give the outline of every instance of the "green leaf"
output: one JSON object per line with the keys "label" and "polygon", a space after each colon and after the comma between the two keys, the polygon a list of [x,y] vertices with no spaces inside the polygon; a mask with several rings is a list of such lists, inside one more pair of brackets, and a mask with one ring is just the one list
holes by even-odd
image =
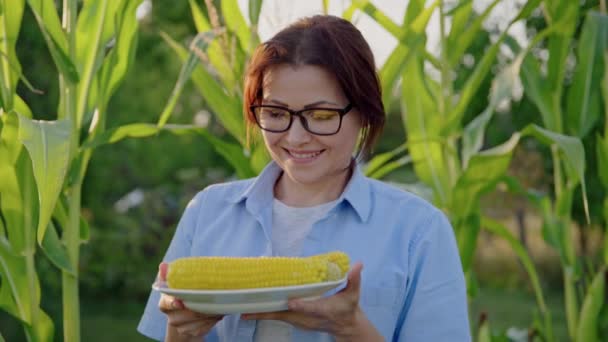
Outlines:
{"label": "green leaf", "polygon": [[[210,109],[230,134],[243,145],[245,144],[246,129],[242,117],[242,103],[240,97],[228,96],[221,85],[213,78],[209,72],[199,65],[192,73],[192,80],[201,93]],[[186,61],[189,55],[187,50],[171,39],[168,35],[161,33],[161,35],[165,40],[174,50],[178,55],[182,61]]]}
{"label": "green leaf", "polygon": [[202,32],[211,31],[212,29],[211,25],[210,25],[209,21],[199,5],[198,5],[196,0],[189,0],[189,4],[191,9],[191,11],[197,32]]}
{"label": "green leaf", "polygon": [[404,14],[403,25],[402,27],[406,27],[410,26],[424,9],[425,4],[427,0],[409,0],[406,10]]}
{"label": "green leaf", "polygon": [[223,0],[220,2],[222,15],[229,30],[237,35],[241,48],[245,51],[250,52],[253,50],[252,41],[253,36],[243,16],[236,0]]}
{"label": "green leaf", "polygon": [[31,305],[30,303],[33,299],[29,292],[29,288],[27,276],[24,270],[26,269],[25,258],[16,255],[4,244],[0,244],[0,278],[3,280],[0,283],[0,308],[6,311],[13,316],[24,322],[31,323]]}
{"label": "green leaf", "polygon": [[525,96],[529,98],[536,106],[539,110],[545,127],[551,130],[557,129],[557,122],[551,104],[551,95],[549,87],[546,80],[542,77],[539,64],[532,56],[527,56],[523,62],[520,74]]}
{"label": "green leaf", "polygon": [[100,71],[101,85],[103,101],[107,103],[125,77],[127,71],[134,61],[137,45],[137,39],[138,21],[136,17],[136,10],[142,0],[128,0],[122,2],[122,6],[117,10],[115,15],[116,35],[116,42],[103,64]]}
{"label": "green leaf", "polygon": [[459,216],[466,216],[477,210],[480,196],[485,193],[494,189],[496,185],[502,178],[506,172],[510,163],[514,149],[517,145],[521,136],[519,133],[514,133],[509,140],[500,145],[473,155],[470,159],[467,167],[460,176],[457,181],[452,193],[451,208]]}
{"label": "green leaf", "polygon": [[600,95],[601,97],[600,86],[601,78],[603,74],[603,55],[607,46],[606,41],[608,41],[608,16],[596,12],[590,11],[587,15],[578,44],[577,59],[577,65],[574,74],[574,78],[568,93],[568,99],[566,115],[566,126],[569,134],[580,137],[586,136],[600,116]]}
{"label": "green leaf", "polygon": [[2,10],[0,13],[0,37],[2,37],[2,42],[0,45],[0,75],[2,75],[0,82],[0,97],[4,111],[9,111],[13,109],[13,99],[14,95],[21,71],[21,67],[18,60],[16,52],[16,45],[22,19],[25,4],[24,1],[5,1],[2,1]]}
{"label": "green leaf", "polygon": [[569,1],[555,3],[554,11],[550,9],[553,7],[549,4],[547,7],[553,12],[551,21],[555,22],[559,22],[559,31],[552,35],[548,41],[549,57],[547,68],[548,83],[552,90],[553,96],[561,96],[561,91],[565,74],[567,67],[566,63],[570,49],[571,42],[574,37],[578,20],[579,5],[575,2]]}
{"label": "green leaf", "polygon": [[525,19],[524,20],[529,18],[534,10],[539,6],[542,1],[543,0],[529,0],[531,1],[526,1],[525,5],[523,6],[518,15],[516,18],[514,18],[512,22],[516,22],[520,20]]}
{"label": "green leaf", "polygon": [[465,24],[469,17],[472,10],[472,1],[468,0],[464,2],[464,3],[454,15],[454,21],[447,39],[448,49],[447,48],[448,59],[451,66],[455,66],[458,64],[465,52],[471,45],[476,37],[478,37],[479,33],[483,28],[483,23],[500,0],[495,0],[478,16],[465,28]]}
{"label": "green leaf", "polygon": [[606,134],[606,138],[604,139],[598,134],[596,137],[596,144],[595,142],[598,167],[598,173],[597,173],[604,188],[608,189],[608,131]]}
{"label": "green leaf", "polygon": [[[523,15],[533,10],[539,4],[540,0],[534,0],[527,3],[520,11],[514,20],[511,21],[506,29],[501,34],[497,40],[485,53],[479,62],[471,75],[466,81],[459,96],[459,99],[454,109],[448,115],[448,119],[443,129],[443,133],[448,135],[457,130],[460,126],[462,117],[479,89],[483,81],[491,71],[491,68],[499,51],[502,44],[508,36],[508,30],[514,23],[525,17]],[[465,42],[460,43],[465,44]]]}
{"label": "green leaf", "polygon": [[[158,126],[161,127],[166,124],[170,117],[186,82],[189,80],[191,75],[195,68],[199,63],[199,59],[196,54],[198,50],[205,51],[209,41],[213,39],[215,35],[211,32],[204,32],[197,35],[191,45],[190,51],[182,67],[175,86],[167,103],[159,118]],[[167,35],[162,35],[166,40],[169,39]]]}
{"label": "green leaf", "polygon": [[481,227],[480,214],[477,212],[472,212],[467,214],[457,213],[458,217],[452,218],[463,268],[464,273],[471,273],[473,260],[476,249],[479,232]]}
{"label": "green leaf", "polygon": [[87,221],[81,216],[80,221],[80,237],[81,243],[85,243],[89,241],[90,239],[90,228]]}
{"label": "green leaf", "polygon": [[397,36],[398,41],[398,45],[393,51],[379,72],[383,94],[383,102],[386,113],[391,111],[391,104],[393,96],[392,91],[398,79],[402,75],[403,71],[415,55],[420,55],[424,48],[426,40],[426,27],[438,2],[435,2],[420,13],[404,31],[401,35]]}
{"label": "green leaf", "polygon": [[580,182],[582,187],[584,205],[586,214],[588,218],[588,207],[585,183],[585,154],[583,145],[581,140],[578,138],[561,134],[544,129],[536,125],[530,124],[522,132],[522,134],[528,136],[528,135],[533,136],[538,140],[546,145],[550,146],[555,144],[563,154],[567,166],[566,171],[569,172],[569,181],[575,183]]}
{"label": "green leaf", "polygon": [[66,77],[66,79],[73,83],[78,83],[80,79],[79,73],[75,65],[75,61],[71,60],[68,54],[67,43],[67,38],[61,26],[55,6],[54,0],[27,0],[33,14],[37,21],[55,65],[62,76]]}
{"label": "green leaf", "polygon": [[507,35],[505,31],[493,45],[487,50],[469,78],[466,81],[463,87],[458,101],[454,109],[450,111],[444,129],[444,134],[448,134],[456,130],[460,125],[461,121],[466,109],[469,107],[472,100],[476,94],[483,81],[488,75],[495,60],[497,54],[503,41]]}
{"label": "green leaf", "polygon": [[204,135],[210,143],[211,142],[214,148],[235,170],[239,178],[243,179],[253,177],[257,174],[251,167],[250,159],[245,155],[243,147],[239,144],[235,144],[224,141],[204,131],[203,137]]}
{"label": "green leaf", "polygon": [[46,229],[50,220],[65,177],[69,162],[71,132],[72,126],[69,120],[47,121],[33,121],[19,116],[19,139],[25,146],[32,161],[32,165],[38,190],[39,208],[40,212],[37,231],[37,241],[42,244]]}
{"label": "green leaf", "polygon": [[67,250],[59,238],[55,226],[52,221],[49,221],[49,225],[45,231],[45,235],[41,244],[41,248],[50,261],[60,269],[70,274],[75,275],[75,266],[71,264]]}
{"label": "green leaf", "polygon": [[419,57],[409,63],[403,72],[402,97],[402,113],[408,138],[408,146],[414,165],[415,171],[420,180],[433,188],[436,200],[434,202],[442,206],[448,202],[450,186],[448,181],[447,168],[444,160],[442,145],[442,137],[440,133],[440,119],[436,106],[436,101],[429,89],[431,80],[427,79],[423,70],[422,61]]}
{"label": "green leaf", "polygon": [[[249,13],[249,18],[252,26],[252,30],[256,28],[257,28],[261,11],[263,0],[249,0],[249,7],[248,5]],[[324,13],[327,13],[327,9],[329,4],[329,0],[323,0]]]}
{"label": "green leaf", "polygon": [[462,145],[462,159],[463,169],[467,167],[468,162],[472,155],[480,151],[483,145],[483,140],[486,127],[493,116],[496,107],[500,102],[511,98],[513,86],[514,87],[520,71],[521,59],[517,58],[512,64],[502,70],[497,77],[493,80],[490,95],[490,102],[487,108],[479,115],[472,120],[464,129]]}
{"label": "green leaf", "polygon": [[545,302],[544,296],[537,270],[530,256],[520,241],[501,223],[487,217],[482,217],[482,227],[492,233],[504,239],[515,253],[522,263],[530,280],[536,299],[540,311],[543,316],[548,317],[549,312]]}
{"label": "green leaf", "polygon": [[608,277],[608,271],[604,265],[597,273],[594,277],[586,293],[580,313],[579,323],[577,328],[576,337],[576,341],[595,342],[600,341],[598,333],[599,323],[599,317],[603,306],[606,305],[605,291],[606,285],[606,280]]}
{"label": "green leaf", "polygon": [[371,160],[366,163],[365,168],[365,173],[368,177],[379,169],[381,168],[399,155],[407,151],[407,143],[405,143],[400,145],[396,148],[390,151],[375,155]]}
{"label": "green leaf", "polygon": [[88,0],[84,2],[83,7],[79,14],[78,19],[76,37],[76,62],[81,78],[77,85],[76,116],[73,120],[75,120],[76,127],[81,127],[81,125],[87,121],[85,115],[90,115],[91,110],[87,107],[91,102],[89,97],[95,76],[102,64],[105,53],[104,48],[110,36],[104,37],[106,21],[106,17],[112,18],[111,10],[115,8],[117,2],[112,0],[112,5],[108,5],[109,0]]}
{"label": "green leaf", "polygon": [[141,123],[137,123],[133,124],[130,124],[107,130],[81,146],[81,149],[94,149],[102,145],[114,143],[119,141],[128,137],[136,138],[154,136],[160,131],[160,128],[156,125]]}
{"label": "green leaf", "polygon": [[413,159],[409,156],[404,156],[400,158],[389,162],[379,168],[369,175],[368,177],[377,179],[381,179],[390,173],[411,163]]}

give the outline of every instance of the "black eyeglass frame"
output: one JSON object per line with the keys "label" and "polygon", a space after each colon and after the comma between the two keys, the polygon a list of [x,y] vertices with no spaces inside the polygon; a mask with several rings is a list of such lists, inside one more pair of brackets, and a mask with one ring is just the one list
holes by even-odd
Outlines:
{"label": "black eyeglass frame", "polygon": [[[263,130],[270,132],[276,133],[280,133],[288,131],[291,127],[294,120],[294,116],[298,116],[302,125],[306,131],[312,134],[323,136],[328,136],[337,134],[340,130],[343,117],[345,115],[351,111],[353,107],[352,103],[349,103],[347,106],[341,109],[339,108],[317,107],[306,108],[301,110],[292,110],[286,107],[274,105],[251,105],[249,109],[253,115],[257,125]],[[337,112],[340,116],[339,125],[335,132],[331,133],[317,133],[310,130],[306,118],[302,114],[302,113],[314,110],[329,110]],[[287,111],[290,115],[290,120],[288,125],[285,129],[281,130],[275,130],[264,128],[260,123],[256,114],[255,109],[257,108],[274,108],[283,110]]]}

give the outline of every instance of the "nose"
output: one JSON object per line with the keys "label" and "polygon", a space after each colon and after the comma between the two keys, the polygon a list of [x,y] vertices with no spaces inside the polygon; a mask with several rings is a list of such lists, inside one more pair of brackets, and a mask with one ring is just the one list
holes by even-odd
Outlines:
{"label": "nose", "polygon": [[294,117],[293,123],[290,128],[286,133],[285,139],[289,144],[296,145],[305,143],[311,141],[311,134],[305,129],[303,125],[300,117]]}

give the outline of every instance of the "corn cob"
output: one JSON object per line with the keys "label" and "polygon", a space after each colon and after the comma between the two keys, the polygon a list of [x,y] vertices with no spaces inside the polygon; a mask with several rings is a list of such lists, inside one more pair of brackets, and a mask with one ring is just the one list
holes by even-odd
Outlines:
{"label": "corn cob", "polygon": [[190,257],[177,259],[169,264],[167,275],[167,284],[170,288],[187,289],[239,289],[269,287],[299,285],[341,279],[345,273],[344,268],[348,269],[348,258],[346,254],[339,255],[335,252],[308,257]]}

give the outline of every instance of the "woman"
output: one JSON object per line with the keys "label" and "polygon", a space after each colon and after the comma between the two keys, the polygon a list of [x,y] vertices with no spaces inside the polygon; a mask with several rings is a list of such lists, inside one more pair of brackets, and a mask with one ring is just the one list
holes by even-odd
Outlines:
{"label": "woman", "polygon": [[[430,204],[410,194],[363,176],[353,156],[369,153],[383,126],[385,116],[372,52],[361,34],[349,21],[333,16],[315,16],[297,21],[257,48],[249,64],[244,87],[244,107],[250,131],[259,128],[272,161],[257,178],[210,186],[195,196],[184,213],[163,262],[186,256],[305,256],[335,250],[345,251],[353,261],[346,286],[321,299],[305,302],[294,300],[289,302],[289,310],[280,312],[219,316],[202,315],[189,310],[173,297],[152,292],[138,330],[155,339],[171,341],[281,341],[384,341],[470,341],[464,277],[452,229],[444,215]],[[164,278],[167,264],[161,264],[160,278]]]}

